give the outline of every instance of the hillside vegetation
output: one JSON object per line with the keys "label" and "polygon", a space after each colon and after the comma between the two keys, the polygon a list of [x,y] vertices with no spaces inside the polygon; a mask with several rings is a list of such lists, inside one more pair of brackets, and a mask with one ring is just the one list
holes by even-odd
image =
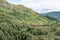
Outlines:
{"label": "hillside vegetation", "polygon": [[[0,40],[60,40],[60,24],[59,26],[60,22],[58,20],[50,18],[51,17],[45,17],[41,15],[29,8],[27,8],[22,5],[16,5],[7,3],[5,0],[0,0]],[[5,2],[5,3],[4,4],[4,2]]]}

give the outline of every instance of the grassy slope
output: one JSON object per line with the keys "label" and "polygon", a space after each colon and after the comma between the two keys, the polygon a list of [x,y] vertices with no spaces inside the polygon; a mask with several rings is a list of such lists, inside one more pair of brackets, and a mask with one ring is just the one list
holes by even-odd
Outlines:
{"label": "grassy slope", "polygon": [[0,9],[2,13],[3,11],[17,18],[17,20],[21,20],[19,21],[24,22],[29,24],[33,23],[34,24],[38,23],[39,24],[43,24],[41,25],[46,24],[56,23],[56,20],[49,19],[45,17],[44,17],[41,15],[35,12],[31,9],[27,8],[22,5],[17,5],[5,4],[6,5],[2,4],[4,5],[0,6]]}
{"label": "grassy slope", "polygon": [[0,8],[0,40],[55,40],[55,37],[53,37],[59,35],[60,29],[59,30],[60,27],[55,27],[57,28],[50,26],[51,27],[46,26],[42,26],[38,27],[39,26],[34,27],[26,24],[32,24],[30,23],[38,24],[36,23],[40,24],[44,24],[42,25],[47,24],[56,24],[56,20],[52,20],[48,18],[41,16],[43,15],[38,14],[31,9],[25,7],[21,5],[5,4],[7,5],[3,4],[0,4],[1,5]]}

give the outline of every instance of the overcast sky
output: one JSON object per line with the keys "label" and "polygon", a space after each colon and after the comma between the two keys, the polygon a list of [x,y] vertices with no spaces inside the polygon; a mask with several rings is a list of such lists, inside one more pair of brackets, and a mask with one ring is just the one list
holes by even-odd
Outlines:
{"label": "overcast sky", "polygon": [[17,4],[21,4],[34,10],[37,12],[42,13],[53,11],[60,11],[60,0],[7,0],[11,3]]}

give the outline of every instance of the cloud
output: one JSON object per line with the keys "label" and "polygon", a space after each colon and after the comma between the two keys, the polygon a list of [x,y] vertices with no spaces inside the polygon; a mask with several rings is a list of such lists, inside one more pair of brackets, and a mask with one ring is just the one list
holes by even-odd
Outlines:
{"label": "cloud", "polygon": [[9,0],[10,3],[21,4],[27,7],[31,8],[37,12],[41,13],[53,11],[60,11],[60,0]]}

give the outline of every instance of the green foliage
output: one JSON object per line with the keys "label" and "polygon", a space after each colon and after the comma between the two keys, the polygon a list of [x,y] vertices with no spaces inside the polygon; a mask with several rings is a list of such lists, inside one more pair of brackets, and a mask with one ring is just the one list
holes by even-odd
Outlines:
{"label": "green foliage", "polygon": [[54,18],[47,15],[46,17],[49,19],[54,20],[58,20]]}
{"label": "green foliage", "polygon": [[2,3],[6,2],[6,0],[0,0],[0,3]]}
{"label": "green foliage", "polygon": [[[58,36],[60,36],[60,27],[59,28],[58,25],[60,26],[59,24],[60,24],[60,22],[56,20],[51,18],[52,17],[45,17],[35,12],[31,9],[27,8],[22,5],[19,5],[7,4],[6,5],[4,4],[5,0],[0,0],[0,4],[1,2],[0,7],[0,40],[54,40],[59,39],[60,40]],[[2,2],[3,2],[3,3],[2,4]]]}

